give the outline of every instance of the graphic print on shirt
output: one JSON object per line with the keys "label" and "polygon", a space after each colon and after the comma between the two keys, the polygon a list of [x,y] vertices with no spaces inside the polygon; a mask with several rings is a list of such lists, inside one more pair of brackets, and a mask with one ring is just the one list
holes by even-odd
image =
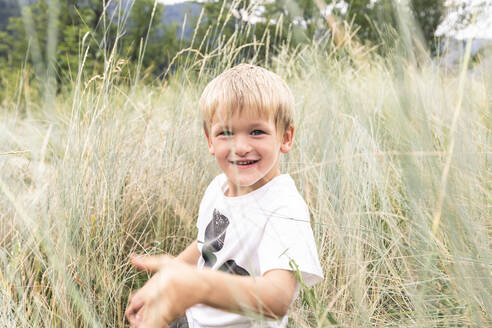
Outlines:
{"label": "graphic print on shirt", "polygon": [[[229,225],[229,220],[225,215],[221,214],[218,210],[214,209],[212,219],[205,229],[205,241],[202,248],[202,256],[207,267],[212,267],[217,261],[217,257],[213,254],[223,249],[226,234],[226,230]],[[248,271],[236,264],[236,262],[232,259],[227,261],[218,269],[221,271],[244,276],[249,275]]]}
{"label": "graphic print on shirt", "polygon": [[223,247],[227,228],[229,224],[229,219],[214,208],[212,219],[205,229],[205,241],[202,250],[202,256],[205,262],[205,266],[212,267],[216,262],[216,257],[213,253],[220,251]]}
{"label": "graphic print on shirt", "polygon": [[234,260],[228,260],[218,269],[221,271],[222,271],[238,275],[245,276],[249,276],[249,274],[247,270],[236,264]]}

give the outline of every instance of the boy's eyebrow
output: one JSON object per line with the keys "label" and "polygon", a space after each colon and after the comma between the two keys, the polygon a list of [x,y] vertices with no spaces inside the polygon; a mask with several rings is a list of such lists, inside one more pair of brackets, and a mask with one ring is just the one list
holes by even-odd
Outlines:
{"label": "boy's eyebrow", "polygon": [[[263,127],[267,126],[267,123],[263,120],[257,120],[255,121],[251,121],[250,126],[254,128],[255,127]],[[214,126],[219,126],[221,130],[222,129],[227,129],[232,128],[230,125],[226,124],[218,124]]]}

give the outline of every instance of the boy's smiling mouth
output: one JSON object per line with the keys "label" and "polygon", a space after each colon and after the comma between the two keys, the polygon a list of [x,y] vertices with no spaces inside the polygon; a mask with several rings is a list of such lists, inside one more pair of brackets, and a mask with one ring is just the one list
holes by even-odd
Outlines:
{"label": "boy's smiling mouth", "polygon": [[252,165],[260,161],[258,160],[238,160],[234,161],[235,160],[229,162],[235,165],[242,166],[247,166]]}

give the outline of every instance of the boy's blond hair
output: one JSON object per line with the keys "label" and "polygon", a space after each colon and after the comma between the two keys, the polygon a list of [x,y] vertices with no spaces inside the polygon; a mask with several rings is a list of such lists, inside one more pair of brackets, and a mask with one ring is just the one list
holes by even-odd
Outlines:
{"label": "boy's blond hair", "polygon": [[278,134],[283,134],[287,128],[293,124],[294,99],[291,91],[283,79],[276,74],[266,69],[254,65],[246,64],[240,64],[223,72],[209,83],[203,91],[199,104],[202,115],[205,133],[209,135],[210,126],[216,113],[219,112],[227,119],[236,113],[242,114],[253,115],[268,119],[273,119]]}

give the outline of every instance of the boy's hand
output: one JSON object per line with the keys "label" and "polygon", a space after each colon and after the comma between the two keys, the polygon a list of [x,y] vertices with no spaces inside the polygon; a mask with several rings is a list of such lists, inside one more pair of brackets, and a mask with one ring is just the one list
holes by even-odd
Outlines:
{"label": "boy's hand", "polygon": [[183,314],[186,309],[198,303],[197,295],[202,293],[195,293],[200,286],[199,272],[194,267],[172,257],[167,255],[160,256],[132,256],[131,261],[134,266],[140,270],[145,270],[151,272],[156,272],[150,280],[139,290],[131,296],[130,301],[125,314],[131,325],[137,327],[167,327],[168,324]]}
{"label": "boy's hand", "polygon": [[262,276],[254,278],[243,276],[238,276],[219,271],[209,270],[199,270],[194,266],[167,255],[161,256],[133,256],[130,261],[137,269],[156,272],[150,280],[130,298],[130,302],[125,313],[131,325],[139,328],[160,327],[167,328],[169,324],[183,314],[185,310],[199,303],[223,310],[236,312],[253,311],[277,319],[286,314],[295,292],[296,284],[296,278],[291,271],[276,269],[270,270]]}

